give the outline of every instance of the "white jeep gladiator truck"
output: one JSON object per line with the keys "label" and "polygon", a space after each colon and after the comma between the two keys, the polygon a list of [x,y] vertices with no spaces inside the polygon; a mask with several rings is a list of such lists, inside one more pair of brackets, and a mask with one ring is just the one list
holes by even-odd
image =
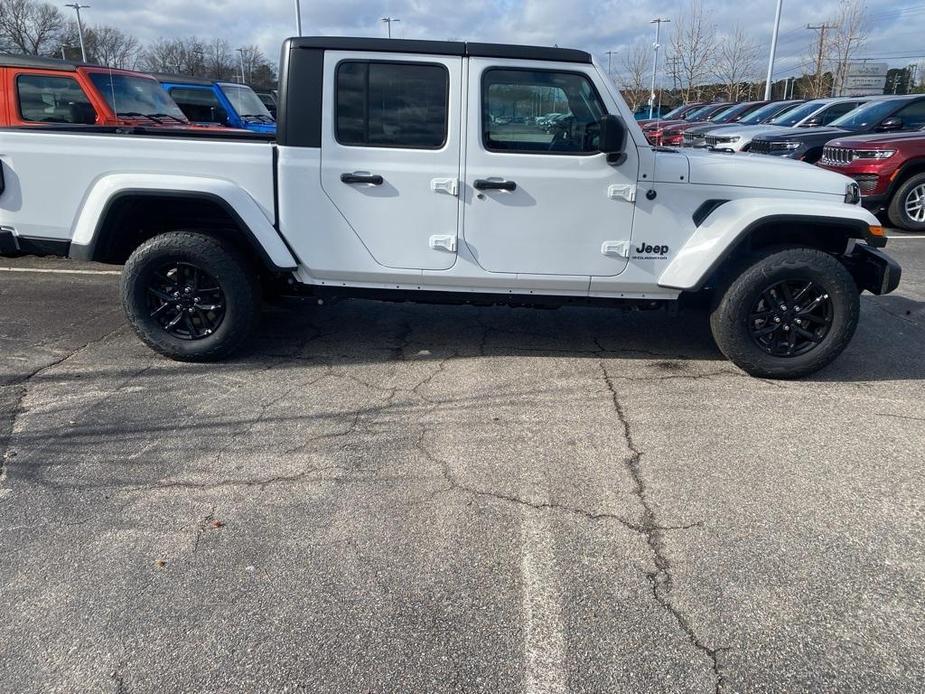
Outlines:
{"label": "white jeep gladiator truck", "polygon": [[809,374],[835,359],[857,328],[860,292],[888,293],[899,284],[900,266],[879,250],[887,241],[876,218],[860,206],[857,185],[848,178],[797,161],[650,147],[619,94],[589,54],[578,50],[491,44],[350,38],[293,38],[282,46],[278,141],[251,135],[178,133],[56,125],[0,131],[3,190],[0,196],[0,250],[9,253],[54,253],[124,266],[121,285],[125,313],[141,339],[158,352],[179,360],[215,360],[231,354],[259,320],[262,292],[285,290],[317,295],[476,303],[625,305],[647,308],[671,305],[688,295],[709,293],[711,328],[721,352],[749,374],[786,378]]}

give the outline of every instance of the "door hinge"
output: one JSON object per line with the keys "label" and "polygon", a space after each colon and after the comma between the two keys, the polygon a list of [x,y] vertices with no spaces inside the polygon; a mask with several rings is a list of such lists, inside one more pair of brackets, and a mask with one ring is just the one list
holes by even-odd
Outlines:
{"label": "door hinge", "polygon": [[432,235],[429,239],[429,248],[436,250],[442,250],[450,252],[457,252],[457,239],[456,235]]}
{"label": "door hinge", "polygon": [[602,255],[606,256],[628,258],[630,254],[630,242],[627,240],[622,240],[618,241],[604,241],[601,248]]}
{"label": "door hinge", "polygon": [[433,192],[444,193],[454,196],[458,195],[459,186],[458,179],[454,178],[436,178],[431,180],[431,188]]}
{"label": "door hinge", "polygon": [[608,199],[621,199],[630,202],[635,202],[636,198],[636,185],[615,184],[608,187]]}

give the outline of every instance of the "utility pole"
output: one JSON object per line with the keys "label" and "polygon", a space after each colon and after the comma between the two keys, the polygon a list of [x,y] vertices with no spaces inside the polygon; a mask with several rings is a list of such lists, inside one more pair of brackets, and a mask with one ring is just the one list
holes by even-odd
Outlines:
{"label": "utility pole", "polygon": [[91,7],[88,5],[82,5],[78,2],[65,4],[66,7],[69,7],[74,9],[76,13],[78,33],[82,59],[83,62],[87,62],[87,59],[84,41],[80,11],[81,9],[85,9]]}
{"label": "utility pole", "polygon": [[[822,71],[825,43],[825,36],[828,29],[833,27],[824,23],[820,25],[806,25],[806,30],[819,30],[819,43],[817,57],[815,77],[815,87],[813,96],[817,97],[821,96]],[[833,89],[834,87],[834,76],[833,78]]]}
{"label": "utility pole", "polygon": [[836,82],[840,81],[841,90],[843,91],[847,82],[848,62],[850,55],[851,43],[856,40],[860,40],[860,36],[847,36],[844,58],[839,55],[839,63],[836,75],[833,75],[833,82],[832,97],[836,96]]}
{"label": "utility pole", "polygon": [[237,48],[236,50],[239,54],[239,58],[241,74],[241,83],[246,85],[245,72],[244,53],[245,49],[241,48]]}
{"label": "utility pole", "polygon": [[649,119],[653,118],[655,99],[655,88],[657,72],[658,57],[660,34],[660,27],[661,23],[669,23],[671,19],[657,18],[649,22],[656,24],[656,36],[654,46],[654,58],[649,100]]}
{"label": "utility pole", "polygon": [[387,24],[388,30],[388,38],[392,39],[392,34],[391,29],[393,21],[395,23],[402,21],[400,19],[387,16],[381,19],[381,21]]}
{"label": "utility pole", "polygon": [[609,50],[604,53],[608,56],[608,75],[612,82],[613,81],[612,62],[612,57],[618,52],[613,50]]}
{"label": "utility pole", "polygon": [[764,98],[767,101],[771,100],[771,95],[773,71],[776,54],[777,43],[779,31],[782,8],[782,0],[777,0],[776,11],[771,43],[769,60]]}
{"label": "utility pole", "polygon": [[295,0],[295,8],[296,20],[297,36],[302,36],[302,28],[300,0]]}

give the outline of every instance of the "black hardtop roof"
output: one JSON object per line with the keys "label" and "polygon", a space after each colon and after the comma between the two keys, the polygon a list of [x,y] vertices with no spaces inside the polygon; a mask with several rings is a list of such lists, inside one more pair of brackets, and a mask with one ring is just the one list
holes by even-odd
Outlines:
{"label": "black hardtop roof", "polygon": [[55,69],[67,71],[76,71],[77,67],[86,64],[39,56],[0,53],[0,66],[21,67],[49,69]]}
{"label": "black hardtop roof", "polygon": [[330,50],[347,50],[398,53],[430,54],[460,56],[502,58],[584,63],[592,63],[591,54],[581,50],[566,48],[470,42],[414,40],[353,37],[316,37],[298,37],[287,39],[286,47],[290,49],[300,48]]}
{"label": "black hardtop roof", "polygon": [[204,78],[194,77],[186,75],[163,73],[148,73],[160,82],[202,85],[212,86],[217,81]]}

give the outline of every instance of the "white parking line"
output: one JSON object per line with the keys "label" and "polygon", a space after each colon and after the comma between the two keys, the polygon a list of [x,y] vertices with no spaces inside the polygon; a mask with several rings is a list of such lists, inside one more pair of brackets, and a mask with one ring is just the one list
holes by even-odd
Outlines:
{"label": "white parking line", "polygon": [[910,239],[925,239],[925,235],[900,235],[896,236],[892,235],[887,235],[886,238],[889,239],[895,239],[899,240]]}
{"label": "white parking line", "polygon": [[52,274],[92,275],[120,275],[122,271],[106,270],[80,270],[33,268],[0,267],[0,271],[6,272],[23,273]]}

